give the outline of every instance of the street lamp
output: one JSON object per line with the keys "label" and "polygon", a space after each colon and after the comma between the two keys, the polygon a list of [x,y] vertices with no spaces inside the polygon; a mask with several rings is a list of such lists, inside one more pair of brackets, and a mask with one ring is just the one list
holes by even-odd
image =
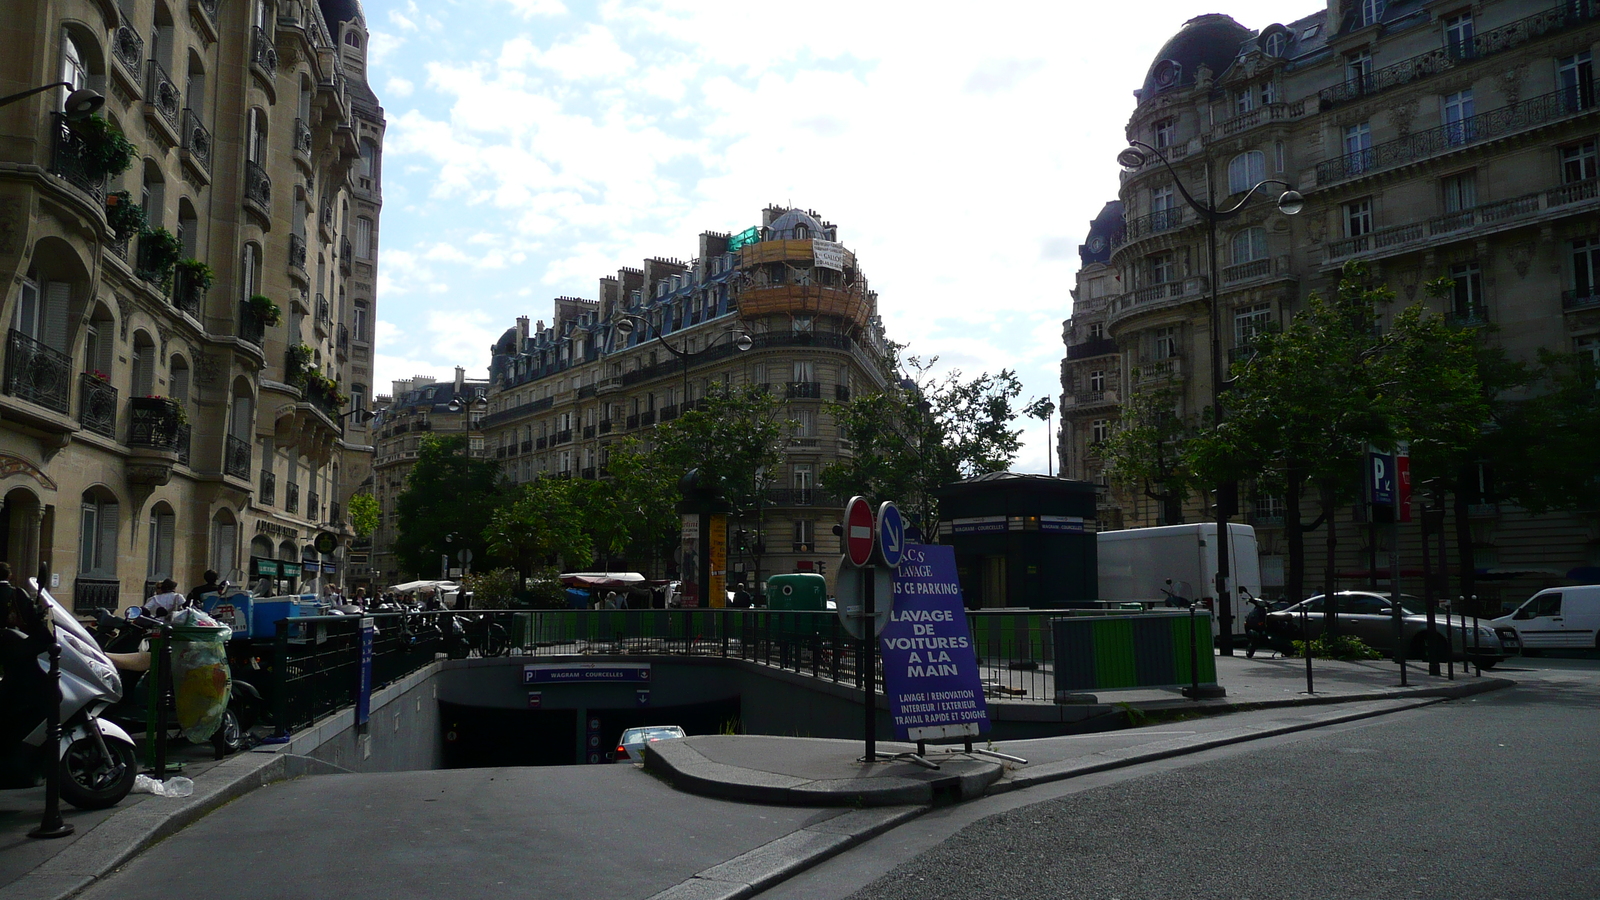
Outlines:
{"label": "street lamp", "polygon": [[[98,92],[85,88],[73,90],[67,97],[63,107],[63,113],[68,120],[76,121],[86,118],[103,107],[105,98]],[[73,87],[72,82],[59,82],[30,89],[0,98],[0,108],[33,95],[59,87]]]}
{"label": "street lamp", "polygon": [[703,350],[692,352],[685,351],[673,346],[653,323],[641,316],[629,313],[623,313],[615,325],[618,333],[624,336],[630,335],[636,327],[642,326],[649,332],[653,332],[656,340],[682,362],[682,395],[681,405],[686,405],[688,400],[688,371],[690,360],[710,352],[716,342],[725,336],[731,336],[735,347],[741,352],[751,349],[754,341],[747,332],[737,329],[722,332],[711,339]]}
{"label": "street lamp", "polygon": [[[1215,201],[1214,180],[1207,160],[1207,199],[1203,204],[1190,194],[1169,161],[1159,149],[1141,141],[1134,140],[1116,156],[1118,164],[1130,170],[1142,167],[1152,153],[1165,166],[1184,201],[1207,223],[1210,338],[1212,381],[1211,402],[1214,425],[1219,425],[1223,417],[1221,398],[1225,386],[1221,354],[1219,285],[1216,244],[1217,222],[1237,216],[1258,191],[1269,185],[1279,185],[1286,189],[1278,196],[1277,207],[1284,215],[1296,215],[1304,209],[1304,197],[1287,182],[1277,179],[1266,179],[1255,184],[1237,201],[1227,208],[1220,208]],[[1228,519],[1230,498],[1236,499],[1236,485],[1218,483],[1216,492],[1217,558],[1214,595],[1219,606],[1222,654],[1232,657],[1232,599],[1227,585],[1230,573]]]}
{"label": "street lamp", "polygon": [[486,396],[480,395],[465,404],[459,397],[454,397],[447,403],[446,407],[449,412],[458,413],[469,407],[476,412],[486,411],[489,405]]}

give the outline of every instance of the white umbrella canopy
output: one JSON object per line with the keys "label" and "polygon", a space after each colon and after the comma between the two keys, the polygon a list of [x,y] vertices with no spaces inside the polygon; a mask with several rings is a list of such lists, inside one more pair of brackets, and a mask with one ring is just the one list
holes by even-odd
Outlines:
{"label": "white umbrella canopy", "polygon": [[438,580],[422,580],[389,586],[388,590],[400,593],[414,593],[426,589],[440,591],[456,591],[460,586],[454,582]]}

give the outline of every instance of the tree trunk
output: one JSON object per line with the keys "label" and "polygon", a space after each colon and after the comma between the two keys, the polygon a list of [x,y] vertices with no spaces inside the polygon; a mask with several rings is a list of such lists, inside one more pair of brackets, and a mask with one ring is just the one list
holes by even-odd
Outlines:
{"label": "tree trunk", "polygon": [[1334,507],[1336,499],[1335,488],[1332,483],[1326,482],[1319,486],[1319,503],[1326,530],[1326,551],[1324,581],[1324,634],[1334,635],[1338,633],[1336,585],[1336,524],[1334,518]]}

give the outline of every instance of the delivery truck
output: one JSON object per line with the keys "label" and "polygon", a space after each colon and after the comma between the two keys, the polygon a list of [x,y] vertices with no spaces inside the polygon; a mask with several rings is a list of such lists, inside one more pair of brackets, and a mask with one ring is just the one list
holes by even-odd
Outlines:
{"label": "delivery truck", "polygon": [[[1102,603],[1139,602],[1149,606],[1160,606],[1175,598],[1199,602],[1213,611],[1214,633],[1220,633],[1222,612],[1215,602],[1216,548],[1217,527],[1215,522],[1106,531],[1097,535],[1098,594]],[[1230,523],[1228,557],[1230,561],[1228,584],[1233,621],[1231,630],[1236,642],[1243,641],[1243,624],[1250,598],[1261,596],[1261,575],[1254,529],[1248,525]]]}

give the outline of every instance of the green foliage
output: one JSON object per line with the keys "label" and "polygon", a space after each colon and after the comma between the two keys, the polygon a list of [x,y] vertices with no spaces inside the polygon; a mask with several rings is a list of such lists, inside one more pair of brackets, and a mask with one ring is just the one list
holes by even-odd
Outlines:
{"label": "green foliage", "polygon": [[595,541],[584,525],[590,516],[601,511],[592,509],[589,501],[595,498],[598,483],[578,479],[542,478],[521,486],[510,501],[493,510],[481,535],[487,549],[499,559],[524,572],[553,565],[585,567],[593,557]]}
{"label": "green foliage", "polygon": [[393,547],[403,571],[422,577],[437,577],[441,553],[453,556],[460,550],[469,549],[482,560],[485,556],[484,526],[501,502],[502,488],[499,469],[493,462],[469,457],[467,435],[423,435],[416,461],[396,502],[398,534]]}
{"label": "green foliage", "polygon": [[207,290],[214,284],[214,272],[208,264],[197,259],[187,258],[177,261],[176,269],[185,274],[187,280],[190,285],[201,290]]}
{"label": "green foliage", "polygon": [[[681,495],[676,486],[680,475],[636,438],[630,437],[612,447],[607,462],[608,484],[610,492],[609,515],[626,529],[627,552],[635,557],[654,561],[670,554],[680,529],[681,520],[674,508]],[[659,428],[671,428],[675,421]]]}
{"label": "green foliage", "polygon": [[[1472,496],[1472,502],[1510,499],[1534,513],[1552,510],[1592,510],[1600,508],[1600,432],[1600,372],[1592,355],[1567,355],[1542,351],[1536,366],[1527,372],[1524,380],[1531,396],[1497,405],[1496,427],[1485,432],[1479,458],[1489,462],[1494,479],[1490,497]],[[1462,488],[1476,490],[1475,482]]]}
{"label": "green foliage", "polygon": [[70,127],[83,141],[82,161],[86,174],[93,179],[118,176],[132,165],[137,149],[124,135],[101,115],[92,115],[71,123]]}
{"label": "green foliage", "polygon": [[568,608],[564,585],[559,580],[559,574],[556,569],[547,567],[535,571],[527,580],[522,600],[528,607],[538,609],[561,609]]}
{"label": "green foliage", "polygon": [[106,212],[108,225],[119,241],[128,239],[142,232],[147,222],[146,210],[139,204],[132,202],[130,192],[126,191],[117,191],[106,194]]}
{"label": "green foliage", "polygon": [[312,375],[320,377],[320,373],[316,373],[311,367],[311,361],[313,357],[313,348],[309,345],[302,342],[288,348],[286,353],[285,378],[287,383],[296,386],[308,386]]}
{"label": "green foliage", "polygon": [[379,504],[371,494],[363,492],[351,496],[348,510],[352,527],[358,537],[367,537],[374,533],[378,525],[381,512]]}
{"label": "green foliage", "polygon": [[463,587],[472,593],[472,603],[475,608],[488,609],[506,609],[516,606],[522,589],[522,576],[516,571],[510,568],[499,568],[485,572],[475,572],[466,575],[463,580]]}
{"label": "green foliage", "polygon": [[1163,522],[1180,525],[1183,518],[1183,503],[1191,493],[1203,487],[1196,474],[1188,440],[1193,434],[1192,422],[1176,413],[1182,395],[1172,384],[1159,384],[1131,393],[1102,449],[1106,473],[1112,484],[1125,491],[1136,491],[1163,504]]}
{"label": "green foliage", "polygon": [[[841,496],[861,495],[879,500],[893,499],[926,530],[937,521],[938,507],[933,492],[940,486],[969,477],[1006,470],[1019,448],[1020,429],[1011,428],[1017,413],[1011,404],[1021,394],[1021,383],[1010,369],[965,379],[958,369],[937,377],[931,372],[939,358],[908,357],[909,376],[881,391],[862,394],[845,403],[828,404],[827,408],[854,445],[854,456],[839,459],[822,472],[821,483],[826,489]],[[899,346],[892,346],[884,364],[889,373],[897,371]]]}
{"label": "green foliage", "polygon": [[688,411],[675,420],[658,426],[652,435],[655,464],[661,468],[661,477],[672,479],[675,500],[677,479],[689,470],[698,468],[703,476],[721,485],[725,497],[738,509],[754,507],[764,474],[782,463],[784,450],[797,423],[788,417],[784,402],[757,385],[731,386],[713,385],[700,409]]}
{"label": "green foliage", "polygon": [[251,310],[263,325],[269,327],[276,326],[282,320],[282,313],[280,307],[267,296],[258,294],[250,296],[248,303]]}
{"label": "green foliage", "polygon": [[[1312,658],[1348,661],[1384,659],[1384,655],[1379,651],[1369,646],[1357,637],[1324,633],[1310,642],[1309,647]],[[1308,643],[1297,639],[1293,644],[1293,652],[1285,655],[1303,658],[1307,651]]]}
{"label": "green foliage", "polygon": [[159,282],[164,289],[170,288],[173,271],[184,250],[181,240],[175,235],[163,228],[147,229],[139,232],[139,264],[143,275]]}

